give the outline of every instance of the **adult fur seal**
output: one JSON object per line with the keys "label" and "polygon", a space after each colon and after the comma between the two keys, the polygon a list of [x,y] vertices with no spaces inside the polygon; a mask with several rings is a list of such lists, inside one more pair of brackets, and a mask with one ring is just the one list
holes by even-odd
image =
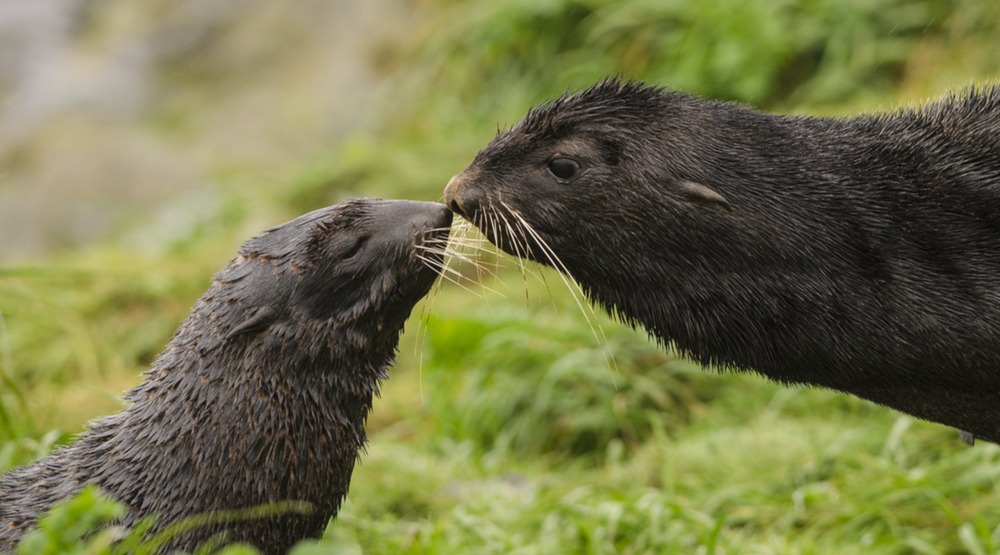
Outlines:
{"label": "adult fur seal", "polygon": [[320,536],[345,496],[358,452],[366,440],[364,425],[381,380],[386,379],[406,317],[436,280],[452,214],[443,204],[362,199],[319,210],[269,230],[243,244],[238,257],[220,272],[148,373],[145,381],[125,396],[132,404],[121,412],[94,422],[78,441],[29,466],[16,469],[0,478],[0,552],[11,550],[41,514],[88,483],[96,484],[130,509],[124,525],[155,514],[163,525],[193,515],[289,500],[309,502],[313,509],[308,515],[292,514],[204,527],[180,537],[167,548],[191,550],[210,537],[221,534],[225,540],[249,542],[265,553],[284,553],[299,539]]}
{"label": "adult fur seal", "polygon": [[736,104],[704,100],[640,83],[609,80],[534,109],[515,127],[498,135],[445,189],[445,202],[505,251],[554,266],[575,278],[589,297],[608,311],[704,364],[756,372],[787,384],[811,384],[839,390],[965,431],[963,438],[1000,439],[1000,87],[970,89],[916,109],[841,119],[770,115]]}

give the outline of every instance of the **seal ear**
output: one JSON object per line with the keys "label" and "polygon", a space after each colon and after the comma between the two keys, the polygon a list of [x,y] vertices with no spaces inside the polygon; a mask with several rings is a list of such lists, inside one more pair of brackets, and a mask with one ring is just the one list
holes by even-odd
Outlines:
{"label": "seal ear", "polygon": [[732,209],[725,197],[705,184],[684,180],[679,182],[678,187],[681,193],[689,200],[702,204],[713,205],[731,212]]}
{"label": "seal ear", "polygon": [[247,318],[242,322],[233,327],[226,336],[226,340],[242,335],[250,333],[256,333],[265,330],[275,321],[276,317],[272,309],[265,307],[259,307]]}

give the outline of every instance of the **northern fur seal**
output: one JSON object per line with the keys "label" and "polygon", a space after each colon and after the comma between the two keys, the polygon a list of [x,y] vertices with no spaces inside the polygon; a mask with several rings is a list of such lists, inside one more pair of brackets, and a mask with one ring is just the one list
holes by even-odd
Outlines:
{"label": "northern fur seal", "polygon": [[271,229],[245,243],[236,258],[219,273],[138,387],[126,394],[132,405],[114,415],[95,421],[77,441],[32,464],[0,476],[0,552],[8,551],[49,507],[92,482],[128,507],[127,526],[148,515],[157,515],[163,525],[197,514],[291,500],[309,502],[311,514],[291,514],[199,528],[166,547],[191,551],[201,542],[220,533],[226,541],[246,541],[266,553],[283,553],[300,539],[320,536],[345,496],[358,452],[366,440],[364,425],[380,382],[393,362],[400,332],[415,303],[427,293],[437,276],[452,214],[442,203],[361,199],[318,210]]}
{"label": "northern fur seal", "polygon": [[531,110],[522,121],[490,142],[445,189],[445,202],[505,251],[550,265],[572,276],[602,308],[707,365],[759,373],[784,383],[818,385],[845,392],[965,431],[962,438],[1000,439],[1000,86],[970,89],[915,109],[840,119],[771,115],[736,104],[700,99],[640,83],[609,80]]}

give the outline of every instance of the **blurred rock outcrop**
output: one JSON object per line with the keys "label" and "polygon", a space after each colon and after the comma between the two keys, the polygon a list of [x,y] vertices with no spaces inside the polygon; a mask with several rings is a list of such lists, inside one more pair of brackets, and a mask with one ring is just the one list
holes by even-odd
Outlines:
{"label": "blurred rock outcrop", "polygon": [[200,204],[211,202],[214,176],[240,171],[274,175],[331,147],[349,131],[372,123],[366,101],[381,82],[372,60],[387,42],[397,41],[407,28],[407,4],[401,0],[308,0],[290,3],[261,0],[0,0],[0,238],[0,259],[41,254],[53,248],[75,246],[107,236],[130,222],[180,212],[167,206],[193,191]]}

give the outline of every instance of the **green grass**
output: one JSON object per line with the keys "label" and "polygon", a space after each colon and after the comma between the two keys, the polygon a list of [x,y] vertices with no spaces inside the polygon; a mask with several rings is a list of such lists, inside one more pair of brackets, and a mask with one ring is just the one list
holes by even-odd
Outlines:
{"label": "green grass", "polygon": [[[706,372],[626,327],[580,309],[553,273],[545,271],[547,286],[507,265],[499,281],[485,283],[505,296],[446,285],[419,308],[401,344],[401,356],[369,421],[370,447],[357,468],[347,502],[323,539],[300,546],[295,553],[421,553],[984,554],[1000,552],[1000,447],[986,443],[965,447],[954,431],[829,391],[779,387],[755,376]],[[649,79],[712,97],[736,99],[774,110],[841,114],[914,100],[1000,75],[994,44],[1000,44],[1000,7],[990,0],[754,1],[739,3],[662,1],[524,0],[457,2],[426,2],[425,22],[412,46],[390,53],[392,91],[373,100],[384,118],[379,131],[355,136],[276,184],[228,167],[219,170],[220,213],[144,254],[111,243],[0,269],[0,470],[29,462],[72,438],[88,419],[119,409],[119,392],[135,384],[217,270],[234,254],[239,241],[273,223],[353,195],[439,199],[444,185],[501,126],[513,124],[532,104],[611,73]],[[94,536],[84,545],[76,527],[61,523],[42,529],[37,538],[59,552],[110,553],[107,535]],[[114,505],[88,491],[52,521],[97,524],[114,515]]]}

